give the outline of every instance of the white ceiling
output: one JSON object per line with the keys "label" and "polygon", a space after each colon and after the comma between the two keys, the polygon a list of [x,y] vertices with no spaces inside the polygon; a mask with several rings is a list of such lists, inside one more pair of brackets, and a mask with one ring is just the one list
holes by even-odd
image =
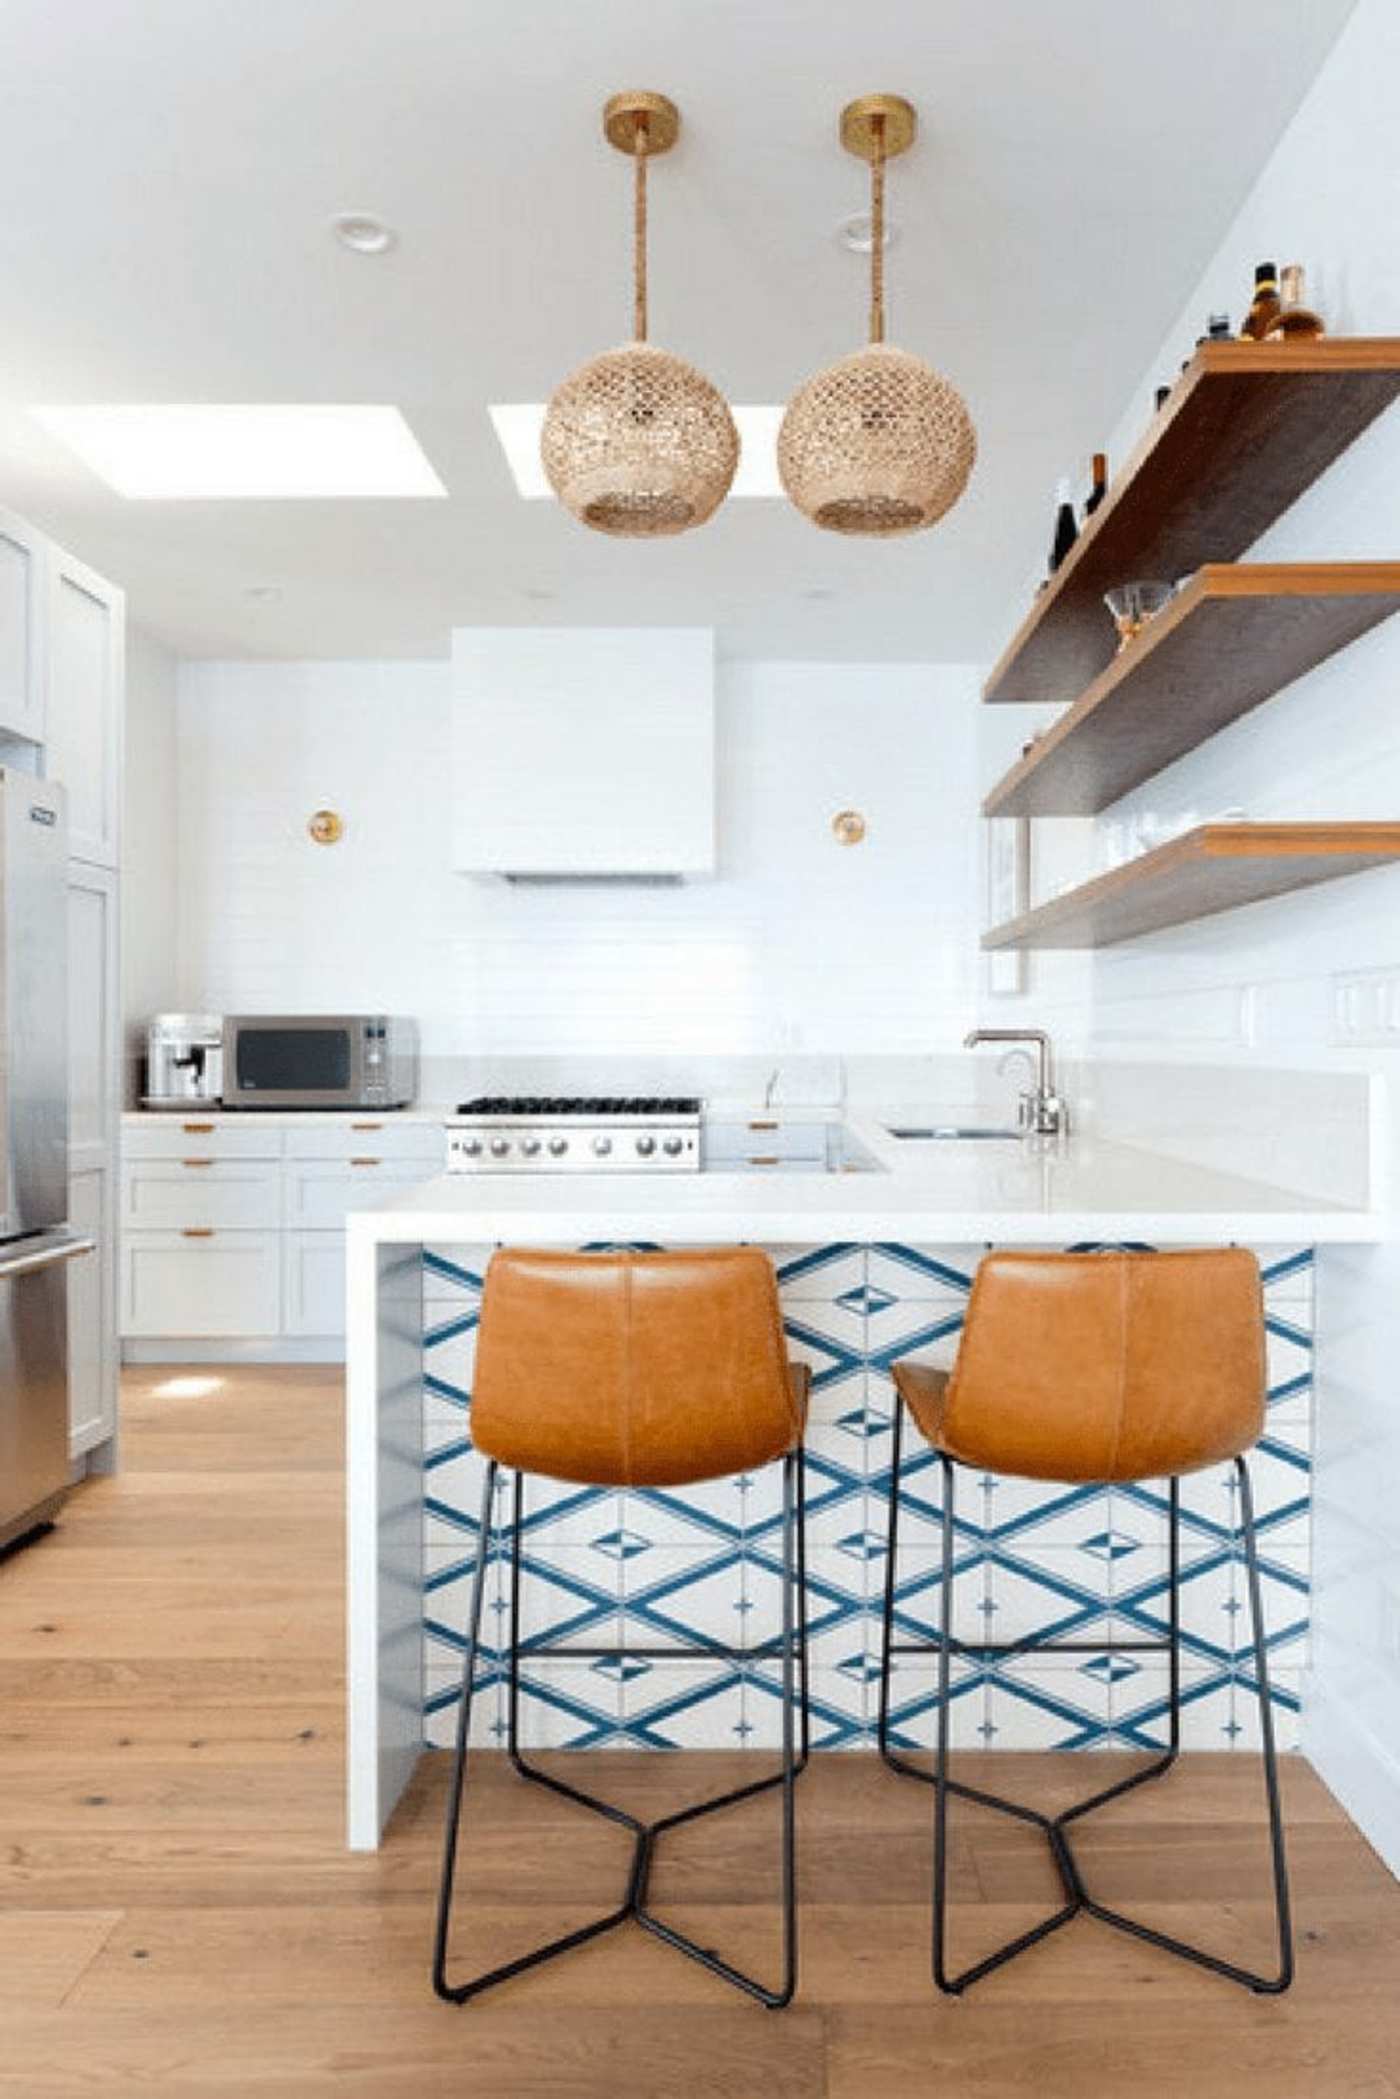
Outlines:
{"label": "white ceiling", "polygon": [[[818,0],[150,0],[5,0],[0,78],[1,497],[128,588],[133,616],[188,655],[433,656],[458,623],[713,623],[732,654],[982,660],[1002,641],[1049,535],[1052,483],[1101,441],[1333,42],[1353,0],[1280,8],[1275,0],[864,0],[839,10]],[[686,129],[652,177],[652,331],[739,401],[775,401],[862,336],[865,262],[835,245],[835,223],[865,202],[865,171],[835,144],[836,111],[852,94],[893,87],[918,103],[922,136],[891,174],[890,335],[953,376],[974,410],[982,452],[968,497],[942,526],[900,542],[865,544],[818,532],[780,502],[729,503],[705,529],[655,545],[609,541],[514,492],[485,404],[542,398],[571,367],[629,332],[629,177],[599,134],[602,99],[624,85],[658,87],[679,100]],[[157,401],[398,403],[450,491],[450,502],[131,504],[109,492],[22,412],[26,403]],[[335,244],[327,221],[347,208],[380,213],[401,235],[390,256],[362,259]]]}

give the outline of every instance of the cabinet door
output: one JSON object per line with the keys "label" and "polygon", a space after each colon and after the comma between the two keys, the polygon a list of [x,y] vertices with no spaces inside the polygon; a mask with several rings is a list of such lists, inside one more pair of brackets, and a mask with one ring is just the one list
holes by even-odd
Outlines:
{"label": "cabinet door", "polygon": [[79,1457],[115,1434],[118,1392],[115,1251],[115,1138],[119,1079],[117,881],[110,869],[70,863],[68,890],[68,1031],[70,1096],[69,1215],[74,1228],[97,1239],[97,1254],[73,1261],[68,1276],[70,1456]]}
{"label": "cabinet door", "polygon": [[345,1333],[345,1238],[342,1232],[318,1231],[289,1231],[283,1234],[284,1272],[283,1309],[286,1334],[310,1337],[339,1337]]}
{"label": "cabinet door", "polygon": [[68,997],[70,1101],[69,1149],[75,1171],[87,1149],[97,1145],[109,1164],[118,1104],[120,1042],[117,1012],[119,994],[117,926],[118,908],[116,877],[104,868],[75,863],[70,866],[68,888]]}
{"label": "cabinet door", "polygon": [[44,541],[22,521],[0,511],[0,731],[35,742],[43,741],[45,724],[44,665],[42,649],[44,622]]}
{"label": "cabinet door", "polygon": [[122,1334],[129,1338],[269,1338],[280,1333],[280,1233],[274,1230],[258,1232],[218,1232],[190,1229],[182,1232],[128,1232],[122,1243]]}
{"label": "cabinet door", "polygon": [[69,1186],[70,1221],[74,1230],[97,1240],[97,1253],[70,1261],[67,1274],[68,1315],[69,1456],[79,1457],[114,1434],[117,1420],[117,1350],[115,1332],[115,1273],[110,1169],[103,1163],[71,1174]]}
{"label": "cabinet door", "polygon": [[367,1155],[340,1161],[287,1161],[285,1223],[295,1228],[341,1230],[350,1212],[374,1207],[389,1196],[407,1191],[430,1177],[429,1163]]}
{"label": "cabinet door", "polygon": [[56,548],[48,554],[45,773],[63,783],[68,793],[69,849],[73,858],[115,867],[118,853],[124,610],[124,594]]}

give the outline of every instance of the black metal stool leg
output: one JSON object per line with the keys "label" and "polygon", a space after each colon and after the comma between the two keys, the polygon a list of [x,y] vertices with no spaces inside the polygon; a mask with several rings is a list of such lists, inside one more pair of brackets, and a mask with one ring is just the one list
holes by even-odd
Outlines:
{"label": "black metal stool leg", "polygon": [[[773,2010],[787,2006],[795,1992],[797,1971],[797,1928],[795,1814],[795,1781],[800,1768],[796,1754],[794,1715],[796,1683],[795,1628],[800,1626],[805,1649],[805,1606],[799,1606],[793,1592],[802,1556],[798,1521],[800,1452],[789,1452],[783,1460],[782,1697],[782,1771],[661,1819],[646,1833],[652,1842],[663,1832],[780,1785],[783,1793],[781,1859],[784,1952],[782,1985],[774,1991],[660,1920],[638,1900],[633,1913],[645,1929]],[[645,1896],[646,1874],[644,1870],[641,1894]]]}
{"label": "black metal stool leg", "polygon": [[[1245,1459],[1236,1458],[1241,1524],[1252,1617],[1279,1950],[1277,1973],[1262,1976],[1150,1927],[1096,1901],[1086,1887],[1067,1832],[1071,1823],[1168,1771],[1179,1757],[1181,1730],[1179,1481],[1169,1484],[1169,1737],[1165,1751],[1148,1765],[1052,1818],[984,1791],[959,1784],[948,1775],[950,1662],[956,1644],[951,1634],[954,1520],[954,1466],[946,1454],[940,1454],[944,1473],[942,1581],[934,1850],[933,1971],[938,1988],[955,1995],[1064,1925],[1080,1911],[1134,1937],[1262,1994],[1287,1990],[1294,1970],[1284,1834],[1268,1676],[1251,1486]],[[947,1801],[956,1794],[1040,1827],[1045,1832],[1067,1899],[1056,1914],[957,1975],[946,1971]],[[894,1583],[887,1568],[884,1682],[882,1686],[882,1750],[896,1770],[924,1780],[927,1775],[888,1753],[883,1741]],[[892,1539],[898,1488],[897,1470],[892,1487]]]}
{"label": "black metal stool leg", "polygon": [[[635,1844],[623,1903],[609,1913],[522,1956],[458,1985],[447,1981],[447,1959],[485,1565],[488,1559],[497,1465],[489,1464],[484,1489],[439,1899],[433,1970],[434,1989],[445,2000],[461,2004],[491,1987],[632,1920],[770,2008],[788,2005],[796,1988],[797,1939],[794,1781],[806,1762],[809,1740],[805,1578],[805,1486],[800,1447],[784,1456],[782,1607],[782,1765],[779,1771],[649,1824],[531,1764],[520,1751],[518,1727],[524,1477],[516,1471],[510,1537],[509,1640],[507,1662],[507,1752],[517,1774],[629,1831]],[[779,1786],[783,1793],[781,1854],[784,1955],[782,1984],[773,1991],[655,1917],[644,1905],[657,1839],[663,1832]],[[796,1746],[800,1700],[801,1755]]]}
{"label": "black metal stool leg", "polygon": [[434,1948],[433,1985],[438,1997],[459,2005],[500,1983],[620,1925],[631,1915],[631,1889],[637,1879],[647,1832],[638,1820],[527,1765],[517,1751],[519,1616],[519,1547],[523,1501],[521,1474],[516,1473],[511,1541],[510,1639],[507,1680],[509,1753],[518,1773],[629,1829],[636,1842],[628,1899],[615,1910],[520,1957],[497,1966],[465,1982],[451,1985],[447,1977],[447,1957],[470,1723],[474,1673],[485,1572],[493,1523],[492,1507],[498,1468],[492,1460],[486,1471],[457,1729],[456,1750],[447,1821]]}

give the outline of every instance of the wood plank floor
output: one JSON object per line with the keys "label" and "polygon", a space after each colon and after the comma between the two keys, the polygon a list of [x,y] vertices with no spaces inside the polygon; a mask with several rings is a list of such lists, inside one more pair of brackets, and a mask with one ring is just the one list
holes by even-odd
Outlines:
{"label": "wood plank floor", "polygon": [[[0,2091],[37,2099],[283,2099],[334,2092],[352,2099],[525,2098],[899,2099],[926,2093],[1281,2099],[1400,2096],[1400,1890],[1304,1765],[1286,1773],[1301,1971],[1289,1997],[1262,2001],[1082,1920],[956,2004],[927,1985],[928,1797],[862,1758],[819,1758],[801,1785],[803,1976],[796,2007],[769,2015],[631,1927],[462,2011],[437,2004],[426,1980],[445,1760],[429,1758],[382,1854],[355,1858],[342,1849],[341,1431],[338,1375],[302,1370],[214,1372],[216,1390],[183,1392],[168,1370],[127,1374],[125,1471],[79,1490],[55,1535],[0,1567]],[[1244,1958],[1265,1958],[1268,1914],[1258,1769],[1252,1759],[1201,1758],[1086,1829],[1083,1853],[1105,1899]],[[620,1887],[625,1840],[490,1766],[477,1793],[462,1952],[499,1958],[610,1906]],[[772,1800],[676,1834],[657,1874],[657,1906],[732,1958],[772,1970]],[[959,1814],[953,1927],[959,1959],[1028,1924],[1057,1894],[1039,1840],[996,1817]],[[732,1776],[737,1758],[590,1758],[599,1788],[654,1813]],[[983,1759],[1006,1790],[1067,1801],[1085,1780],[1083,1759]]]}

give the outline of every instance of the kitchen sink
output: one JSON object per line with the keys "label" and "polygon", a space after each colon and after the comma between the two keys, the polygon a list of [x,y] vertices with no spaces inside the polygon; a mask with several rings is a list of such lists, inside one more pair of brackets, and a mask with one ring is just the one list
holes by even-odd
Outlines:
{"label": "kitchen sink", "polygon": [[1022,1132],[1014,1127],[931,1125],[913,1126],[886,1126],[888,1134],[897,1140],[911,1141],[956,1140],[1012,1141],[1020,1139]]}

